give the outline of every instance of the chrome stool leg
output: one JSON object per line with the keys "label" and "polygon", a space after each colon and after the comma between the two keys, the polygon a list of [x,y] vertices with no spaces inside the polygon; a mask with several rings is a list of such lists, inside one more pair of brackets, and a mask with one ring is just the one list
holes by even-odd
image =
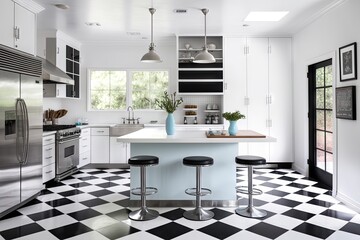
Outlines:
{"label": "chrome stool leg", "polygon": [[252,166],[248,166],[248,206],[244,207],[240,207],[235,210],[235,212],[239,215],[246,217],[253,218],[262,218],[266,216],[267,214],[267,212],[263,210],[255,208],[253,205],[253,192],[254,194],[253,185],[253,181],[252,183],[253,177],[253,168]]}
{"label": "chrome stool leg", "polygon": [[184,212],[183,215],[186,219],[197,221],[203,221],[212,219],[214,217],[214,213],[208,210],[203,209],[201,206],[201,197],[202,193],[201,182],[201,166],[196,166],[196,205],[195,209]]}
{"label": "chrome stool leg", "polygon": [[157,218],[159,216],[159,212],[155,210],[148,209],[146,205],[146,194],[147,196],[146,187],[146,170],[145,166],[141,166],[140,168],[141,174],[140,172],[141,184],[140,183],[141,191],[141,195],[140,193],[141,199],[141,208],[130,213],[129,214],[129,218],[133,220],[139,221],[143,221],[150,220]]}

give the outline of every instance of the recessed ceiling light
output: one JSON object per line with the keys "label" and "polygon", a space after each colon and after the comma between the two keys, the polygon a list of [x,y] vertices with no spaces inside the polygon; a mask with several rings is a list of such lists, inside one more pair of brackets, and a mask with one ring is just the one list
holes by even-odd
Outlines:
{"label": "recessed ceiling light", "polygon": [[248,14],[244,21],[279,21],[290,12],[286,11],[253,11]]}
{"label": "recessed ceiling light", "polygon": [[84,23],[88,26],[93,26],[97,27],[101,26],[101,24],[97,22],[86,22]]}
{"label": "recessed ceiling light", "polygon": [[54,6],[60,9],[65,10],[69,9],[70,8],[69,5],[63,4],[54,4]]}

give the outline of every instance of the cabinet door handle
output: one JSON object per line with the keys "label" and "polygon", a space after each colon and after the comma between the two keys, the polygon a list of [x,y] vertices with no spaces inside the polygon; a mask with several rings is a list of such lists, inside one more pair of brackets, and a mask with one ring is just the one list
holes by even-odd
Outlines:
{"label": "cabinet door handle", "polygon": [[54,157],[52,156],[48,156],[50,157],[46,157],[45,159],[50,159]]}
{"label": "cabinet door handle", "polygon": [[48,141],[47,142],[52,140],[52,138],[47,139],[44,141]]}
{"label": "cabinet door handle", "polygon": [[103,133],[105,131],[96,131],[99,133]]}
{"label": "cabinet door handle", "polygon": [[59,89],[57,89],[57,93],[56,96],[59,96]]}
{"label": "cabinet door handle", "polygon": [[48,171],[44,173],[48,174],[52,172],[52,170]]}
{"label": "cabinet door handle", "polygon": [[44,151],[50,151],[54,148],[49,148]]}
{"label": "cabinet door handle", "polygon": [[84,145],[81,147],[85,147],[84,148],[88,146],[89,145]]}
{"label": "cabinet door handle", "polygon": [[61,53],[60,52],[60,50],[58,46],[57,48],[57,54]]}
{"label": "cabinet door handle", "polygon": [[83,140],[87,140],[87,138],[83,138]]}
{"label": "cabinet door handle", "polygon": [[84,158],[81,159],[83,160],[87,160],[89,158],[86,157]]}

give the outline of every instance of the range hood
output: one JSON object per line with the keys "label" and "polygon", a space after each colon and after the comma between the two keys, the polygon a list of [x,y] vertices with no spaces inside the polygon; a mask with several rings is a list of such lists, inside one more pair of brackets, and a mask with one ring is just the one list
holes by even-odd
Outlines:
{"label": "range hood", "polygon": [[58,68],[49,61],[43,58],[41,58],[43,66],[42,77],[44,81],[44,83],[48,82],[49,83],[58,83],[70,85],[74,85],[74,80],[71,78],[64,72],[62,70]]}

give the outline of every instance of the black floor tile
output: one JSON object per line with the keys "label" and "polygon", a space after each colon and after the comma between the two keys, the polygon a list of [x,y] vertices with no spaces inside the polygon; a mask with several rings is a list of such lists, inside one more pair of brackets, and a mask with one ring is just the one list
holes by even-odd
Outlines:
{"label": "black floor tile", "polygon": [[87,181],[95,179],[98,179],[98,177],[94,176],[88,176],[79,178],[78,179],[83,181]]}
{"label": "black floor tile", "polygon": [[118,176],[113,176],[109,177],[101,178],[108,181],[113,181],[121,179],[126,179],[124,177]]}
{"label": "black floor tile", "polygon": [[301,184],[297,183],[291,183],[285,186],[288,186],[293,187],[301,189],[308,187],[308,185]]}
{"label": "black floor tile", "polygon": [[76,212],[70,213],[68,215],[79,221],[81,221],[90,218],[95,217],[100,215],[102,214],[92,209],[85,209]]}
{"label": "black floor tile", "polygon": [[126,191],[120,192],[119,193],[125,196],[130,197],[130,190]]}
{"label": "black floor tile", "polygon": [[75,190],[71,190],[63,192],[57,193],[62,196],[67,197],[83,193],[83,192],[77,189],[73,189]]}
{"label": "black floor tile", "polygon": [[130,205],[130,201],[128,197],[127,199],[120,200],[115,202],[112,202],[120,206],[124,207],[128,207]]}
{"label": "black floor tile", "polygon": [[299,210],[293,209],[291,209],[287,211],[281,214],[284,215],[298,219],[305,221],[306,221],[312,217],[316,215],[314,214],[310,214],[312,213],[304,212]]}
{"label": "black floor tile", "polygon": [[300,191],[295,192],[295,194],[304,195],[302,196],[315,197],[319,195],[319,194],[303,190],[298,190]]}
{"label": "black floor tile", "polygon": [[64,239],[79,235],[84,233],[92,231],[92,229],[83,224],[79,222],[53,229],[48,231],[53,234],[55,236],[60,239]]}
{"label": "black floor tile", "polygon": [[98,184],[95,185],[103,188],[107,188],[115,186],[117,186],[120,184],[116,184],[110,181],[109,182]]}
{"label": "black floor tile", "polygon": [[96,199],[92,199],[81,202],[81,204],[82,204],[88,207],[92,207],[108,203],[108,202],[104,200],[99,198],[94,198]]}
{"label": "black floor tile", "polygon": [[35,221],[39,221],[48,218],[54,217],[56,216],[64,214],[56,209],[50,209],[45,211],[32,214],[28,215],[28,217]]}
{"label": "black floor tile", "polygon": [[40,195],[43,195],[52,194],[53,192],[47,189],[43,189],[43,191],[42,189]]}
{"label": "black floor tile", "polygon": [[307,203],[320,206],[329,208],[330,207],[335,204],[333,203],[324,201],[316,199],[313,199],[307,202]]}
{"label": "black floor tile", "polygon": [[128,184],[121,184],[124,186],[130,187],[130,183],[126,183]]}
{"label": "black floor tile", "polygon": [[321,188],[329,190],[331,190],[331,187],[322,183],[317,182],[317,183],[312,186],[316,187]]}
{"label": "black floor tile", "polygon": [[103,228],[97,229],[97,231],[106,237],[112,240],[115,239],[117,239],[131,234],[139,231],[141,231],[124,223],[117,223]]}
{"label": "black floor tile", "polygon": [[265,172],[257,171],[256,168],[253,172],[253,174],[260,175],[265,174]]}
{"label": "black floor tile", "polygon": [[287,230],[270,224],[263,222],[261,222],[257,224],[252,226],[252,227],[246,229],[246,230],[262,236],[272,239],[274,239],[287,232]]}
{"label": "black floor tile", "polygon": [[210,210],[211,211],[215,214],[213,218],[217,220],[220,220],[233,214],[234,213],[227,212],[229,211],[222,210],[218,208],[215,208]]}
{"label": "black floor tile", "polygon": [[214,223],[209,225],[205,227],[198,229],[198,231],[202,232],[216,238],[220,239],[224,239],[242,230],[239,228],[234,227],[221,222],[216,222]]}
{"label": "black floor tile", "polygon": [[81,183],[76,183],[68,185],[74,188],[79,188],[87,186],[88,186],[92,185],[86,182],[79,182]]}
{"label": "black floor tile", "polygon": [[189,228],[174,222],[172,222],[167,224],[151,229],[146,231],[156,236],[166,240],[175,238],[188,232],[192,230],[192,229]]}
{"label": "black floor tile", "polygon": [[108,216],[113,218],[119,221],[122,221],[128,219],[128,215],[131,211],[128,209],[123,209],[113,212],[107,214]]}
{"label": "black floor tile", "polygon": [[264,181],[268,181],[273,179],[268,177],[262,176],[257,176],[253,178],[255,179]]}
{"label": "black floor tile", "polygon": [[32,224],[22,225],[24,226],[17,227],[0,232],[0,235],[7,240],[11,240],[12,239],[21,237],[26,236],[30,234],[36,233],[44,230],[41,226],[36,223],[30,223]]}
{"label": "black floor tile", "polygon": [[115,193],[114,192],[104,189],[103,190],[93,191],[95,192],[90,192],[88,193],[94,196],[99,197],[111,194]]}
{"label": "black floor tile", "polygon": [[94,175],[106,173],[108,172],[101,170],[97,170],[99,171],[95,171],[87,172],[87,174]]}
{"label": "black floor tile", "polygon": [[53,207],[57,207],[65,205],[72,203],[73,203],[75,202],[67,198],[60,198],[62,199],[58,199],[46,202],[49,205]]}
{"label": "black floor tile", "polygon": [[265,193],[273,195],[280,197],[283,197],[289,194],[289,193],[281,191],[274,189],[276,190],[272,190]]}
{"label": "black floor tile", "polygon": [[274,203],[282,205],[293,208],[294,207],[298,206],[297,205],[301,204],[301,202],[299,202],[292,200],[282,198],[280,199],[279,199],[273,202]]}
{"label": "black floor tile", "polygon": [[14,212],[11,212],[1,218],[0,217],[0,221],[3,220],[9,219],[15,217],[23,215],[21,213],[17,211],[12,211]]}
{"label": "black floor tile", "polygon": [[323,239],[325,239],[335,232],[336,231],[332,230],[319,226],[305,222],[301,224],[293,229],[295,231],[296,231],[313,236]]}
{"label": "black floor tile", "polygon": [[176,209],[160,214],[161,216],[171,220],[174,221],[183,217],[183,212],[184,214],[185,210],[180,208],[176,208]]}
{"label": "black floor tile", "polygon": [[30,201],[21,207],[26,207],[37,204],[42,203],[42,202],[37,199],[34,199]]}
{"label": "black floor tile", "polygon": [[110,172],[113,174],[121,174],[128,173],[131,171],[125,170],[120,170],[122,171]]}
{"label": "black floor tile", "polygon": [[278,184],[267,182],[266,182],[259,185],[271,188],[277,188],[281,186],[283,186]]}
{"label": "black floor tile", "polygon": [[275,174],[282,175],[288,174],[286,172],[278,171],[276,170],[269,173]]}
{"label": "black floor tile", "polygon": [[54,181],[50,181],[46,183],[46,187],[49,188],[61,186],[64,186],[65,184],[61,182]]}
{"label": "black floor tile", "polygon": [[329,209],[326,210],[320,214],[323,215],[339,219],[341,219],[346,221],[350,221],[355,215],[356,214],[353,214],[337,211]]}
{"label": "black floor tile", "polygon": [[277,179],[279,179],[288,181],[292,181],[291,182],[296,180],[298,179],[286,176],[283,176]]}
{"label": "black floor tile", "polygon": [[360,235],[360,224],[349,222],[351,223],[348,223],[340,229],[340,230],[351,233],[358,235]]}

